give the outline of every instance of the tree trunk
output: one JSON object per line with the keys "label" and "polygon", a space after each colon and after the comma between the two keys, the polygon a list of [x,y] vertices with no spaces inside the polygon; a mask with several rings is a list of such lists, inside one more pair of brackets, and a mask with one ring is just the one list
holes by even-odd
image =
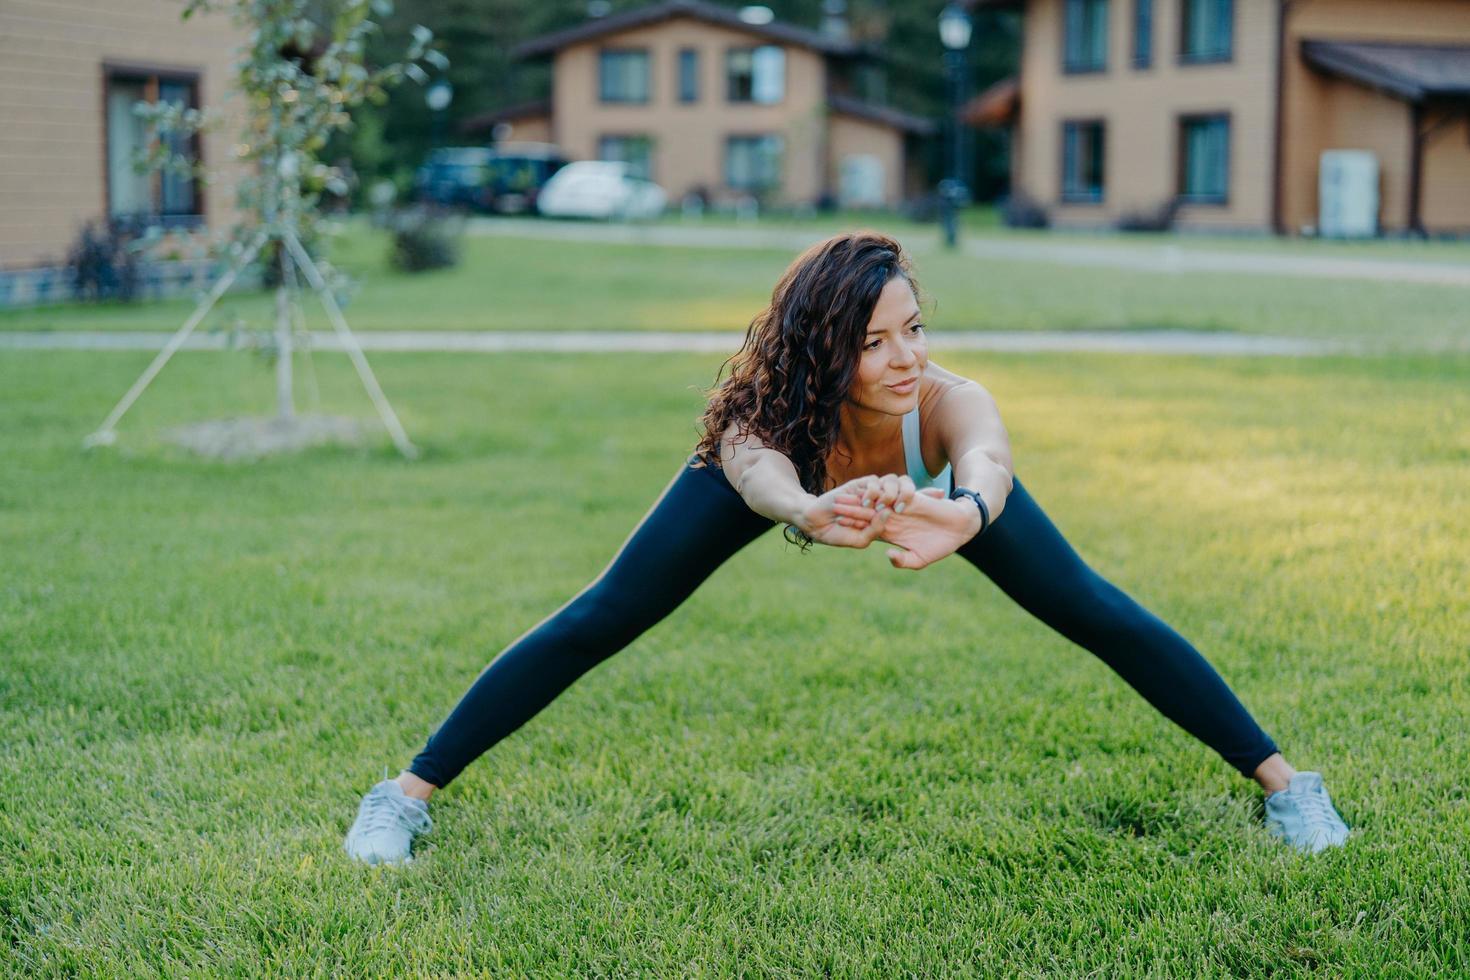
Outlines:
{"label": "tree trunk", "polygon": [[283,245],[280,249],[280,262],[281,280],[276,291],[276,338],[277,354],[276,371],[278,410],[278,418],[291,419],[294,415],[292,368],[292,340],[289,298],[287,290],[290,271],[288,264],[291,260]]}

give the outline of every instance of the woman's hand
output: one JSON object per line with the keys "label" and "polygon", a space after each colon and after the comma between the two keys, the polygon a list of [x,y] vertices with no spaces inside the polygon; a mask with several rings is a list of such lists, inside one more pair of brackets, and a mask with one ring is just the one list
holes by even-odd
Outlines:
{"label": "woman's hand", "polygon": [[[977,508],[967,500],[948,500],[941,488],[926,488],[913,494],[909,504],[902,513],[893,513],[877,531],[878,537],[900,547],[887,551],[892,567],[913,570],[920,569],[951,554],[971,539],[980,529],[981,517]],[[864,532],[872,530],[872,525],[862,526],[862,510],[851,495],[838,501],[836,508],[839,513],[858,523]]]}
{"label": "woman's hand", "polygon": [[881,537],[890,517],[898,514],[912,502],[915,492],[914,482],[907,475],[884,475],[857,478],[813,499],[804,512],[798,527],[813,540],[831,546],[865,548],[873,541]]}

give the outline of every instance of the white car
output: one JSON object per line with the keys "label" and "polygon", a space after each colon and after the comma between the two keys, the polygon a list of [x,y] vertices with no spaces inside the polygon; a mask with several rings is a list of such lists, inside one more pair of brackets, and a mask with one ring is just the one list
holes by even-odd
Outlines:
{"label": "white car", "polygon": [[552,217],[574,217],[608,219],[632,219],[657,217],[663,210],[667,200],[666,192],[652,181],[629,176],[626,163],[606,161],[580,161],[568,164],[548,179],[536,197],[536,207],[541,214]]}

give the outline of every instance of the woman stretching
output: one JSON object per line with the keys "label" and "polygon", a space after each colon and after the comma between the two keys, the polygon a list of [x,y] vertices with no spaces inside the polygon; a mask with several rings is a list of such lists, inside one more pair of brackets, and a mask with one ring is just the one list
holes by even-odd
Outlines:
{"label": "woman stretching", "polygon": [[514,642],[486,667],[407,769],[368,791],[344,844],[351,857],[371,863],[408,861],[413,837],[432,828],[426,801],[478,757],[527,721],[582,675],[670,614],[722,563],[778,522],[793,542],[862,549],[881,538],[894,568],[916,570],[957,552],[1036,618],[1100,658],[1157,709],[1264,788],[1267,827],[1291,845],[1313,852],[1343,843],[1348,834],[1317,773],[1295,771],[1206,660],[1185,639],[1083,563],[1013,473],[1007,433],[986,388],[929,362],[914,277],[898,242],[874,233],[834,237],[807,250],[785,272],[706,408],[702,441],[603,573],[557,611]]}

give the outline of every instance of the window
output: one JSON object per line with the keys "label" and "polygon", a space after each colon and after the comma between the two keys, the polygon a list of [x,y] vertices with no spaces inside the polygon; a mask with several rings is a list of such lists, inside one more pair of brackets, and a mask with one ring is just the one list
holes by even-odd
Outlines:
{"label": "window", "polygon": [[679,51],[678,58],[678,83],[679,101],[683,103],[693,103],[698,101],[699,95],[698,73],[699,69],[699,52],[695,49],[686,48]]}
{"label": "window", "polygon": [[[108,217],[169,226],[193,226],[202,222],[202,194],[199,182],[191,176],[165,170],[141,173],[134,171],[134,160],[153,137],[149,126],[132,112],[136,102],[166,102],[194,108],[199,106],[197,76],[167,75],[110,68],[105,74],[107,187]],[[196,161],[199,157],[198,138],[169,133],[170,150]]]}
{"label": "window", "polygon": [[627,172],[629,176],[647,179],[652,179],[653,140],[645,135],[623,135],[621,136],[603,136],[599,141],[598,155],[600,160],[625,162],[628,166]]}
{"label": "window", "polygon": [[1225,204],[1228,200],[1229,181],[1230,119],[1228,115],[1182,117],[1180,124],[1180,160],[1179,189],[1180,197],[1190,203]]}
{"label": "window", "polygon": [[1133,50],[1132,63],[1134,68],[1145,69],[1151,67],[1152,55],[1152,21],[1153,5],[1152,0],[1135,0],[1134,9],[1133,38]]}
{"label": "window", "polygon": [[784,81],[785,53],[783,48],[776,46],[762,46],[755,48],[735,48],[727,51],[728,100],[732,102],[752,102],[760,104],[777,104],[784,98]]}
{"label": "window", "polygon": [[1214,62],[1231,60],[1233,37],[1233,0],[1182,0],[1183,6],[1181,20],[1182,33],[1180,59],[1185,62]]}
{"label": "window", "polygon": [[1108,43],[1108,0],[1065,0],[1064,17],[1064,71],[1070,72],[1106,71]]}
{"label": "window", "polygon": [[1062,199],[1064,203],[1098,203],[1103,200],[1105,184],[1105,124],[1099,120],[1085,121],[1069,121],[1063,123]]}
{"label": "window", "polygon": [[649,54],[645,49],[610,49],[599,52],[599,89],[601,102],[626,103],[647,103],[650,97]]}
{"label": "window", "polygon": [[753,191],[772,190],[780,184],[784,144],[781,135],[760,136],[733,136],[728,138],[726,146],[725,174],[727,185],[734,189]]}

